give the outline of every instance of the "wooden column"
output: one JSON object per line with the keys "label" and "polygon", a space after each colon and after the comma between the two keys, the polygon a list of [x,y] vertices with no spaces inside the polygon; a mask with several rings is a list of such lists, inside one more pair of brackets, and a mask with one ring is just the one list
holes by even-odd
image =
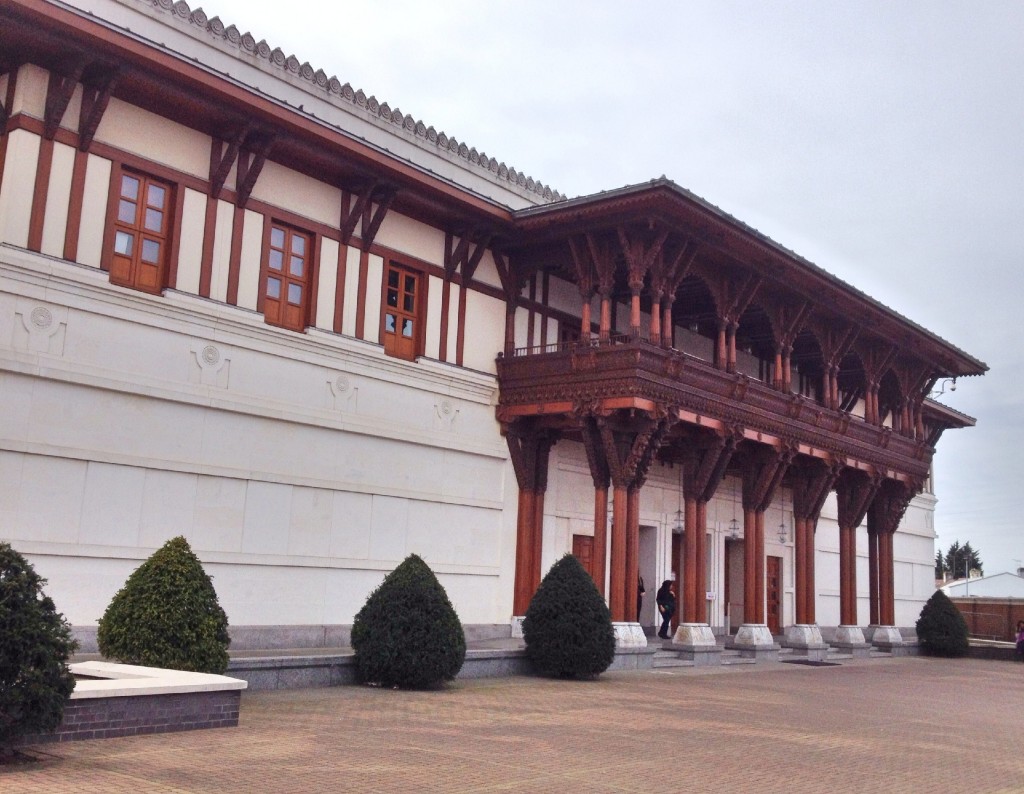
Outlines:
{"label": "wooden column", "polygon": [[869,557],[868,561],[869,579],[869,617],[870,625],[879,625],[879,618],[880,612],[879,608],[878,575],[878,540],[877,529],[872,524],[871,518],[869,513],[868,538]]}
{"label": "wooden column", "polygon": [[744,509],[743,513],[744,519],[744,623],[751,624],[757,624],[761,622],[758,618],[759,606],[763,608],[764,594],[758,587],[758,570],[761,569],[763,582],[763,561],[761,556],[758,552],[758,513],[751,509]]}
{"label": "wooden column", "polygon": [[909,484],[889,479],[883,481],[876,494],[868,512],[869,532],[874,534],[877,545],[877,559],[878,626],[895,626],[894,560],[893,555],[894,535],[910,501],[920,489],[921,483]]}
{"label": "wooden column", "polygon": [[706,505],[715,493],[738,443],[742,438],[742,429],[730,428],[717,433],[695,431],[682,438],[676,456],[683,469],[683,484],[685,511],[685,531],[683,545],[683,572],[682,613],[684,622],[703,623],[707,622],[707,570]]}
{"label": "wooden column", "polygon": [[547,483],[548,462],[551,448],[557,439],[557,434],[528,420],[522,420],[505,427],[506,439],[520,491],[518,503],[516,561],[513,601],[513,614],[523,616],[540,582],[544,494]]}
{"label": "wooden column", "polygon": [[529,488],[520,488],[518,503],[515,576],[514,585],[513,615],[524,616],[533,594],[531,572],[533,568],[534,542],[533,522],[535,518],[535,492]]}
{"label": "wooden column", "polygon": [[599,415],[587,418],[584,423],[584,437],[589,457],[603,456],[613,487],[613,512],[608,599],[613,622],[636,621],[636,585],[638,577],[639,494],[655,452],[668,428],[676,420],[664,408],[658,408],[653,412],[657,417],[636,415],[631,411],[617,412],[610,416]]}
{"label": "wooden column", "polygon": [[793,495],[796,530],[796,547],[795,551],[797,624],[812,624],[816,621],[815,546],[816,524],[825,501],[843,467],[835,462],[829,465],[818,459],[809,459],[793,467]]}
{"label": "wooden column", "polygon": [[856,528],[862,523],[880,484],[880,478],[870,476],[865,473],[849,469],[843,471],[836,484],[839,529],[840,533],[840,624],[846,626],[858,626],[857,605],[856,544]]}
{"label": "wooden column", "polygon": [[608,599],[613,622],[621,622],[626,620],[627,610],[626,596],[627,586],[627,533],[626,529],[628,518],[628,493],[625,484],[615,484],[613,491],[613,510],[610,567],[610,575]]}
{"label": "wooden column", "polygon": [[608,484],[601,486],[595,487],[594,510],[594,543],[591,574],[599,593],[603,596],[606,590],[607,540],[608,520],[607,510],[608,496]]}
{"label": "wooden column", "polygon": [[685,529],[683,537],[683,567],[682,571],[683,589],[677,596],[682,599],[682,613],[683,622],[692,623],[698,622],[698,596],[699,588],[704,582],[698,582],[699,569],[697,559],[697,517],[696,498],[684,498],[684,523]]}
{"label": "wooden column", "polygon": [[639,574],[639,488],[635,486],[628,489],[627,494],[626,554],[626,574],[624,578],[625,592],[625,614],[630,621],[634,620],[637,613],[637,591],[636,584]]}
{"label": "wooden column", "polygon": [[745,445],[742,455],[742,494],[745,538],[744,549],[744,623],[762,625],[765,621],[765,558],[764,513],[773,500],[775,494],[795,453],[789,448],[778,449],[765,445]]}

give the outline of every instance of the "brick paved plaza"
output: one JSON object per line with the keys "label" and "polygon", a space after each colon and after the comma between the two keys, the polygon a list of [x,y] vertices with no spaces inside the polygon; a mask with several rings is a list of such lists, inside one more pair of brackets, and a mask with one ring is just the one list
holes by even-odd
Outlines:
{"label": "brick paved plaza", "polygon": [[1024,791],[1024,665],[993,660],[865,659],[822,669],[780,663],[709,670],[680,669],[608,674],[596,682],[565,682],[523,677],[459,682],[442,692],[403,692],[357,687],[244,694],[239,728],[75,743],[41,748],[47,759],[40,765],[0,770],[2,794],[149,792],[697,792],[710,791],[875,792]]}

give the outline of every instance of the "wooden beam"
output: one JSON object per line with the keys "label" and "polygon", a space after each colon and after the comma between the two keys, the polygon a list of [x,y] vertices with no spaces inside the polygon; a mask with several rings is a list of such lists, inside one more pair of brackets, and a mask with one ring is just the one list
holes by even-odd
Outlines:
{"label": "wooden beam", "polygon": [[123,74],[121,69],[114,67],[103,67],[98,74],[91,78],[83,80],[83,90],[79,116],[79,138],[78,149],[83,152],[88,152],[100,123],[107,108],[111,94]]}
{"label": "wooden beam", "polygon": [[81,77],[85,65],[84,61],[79,60],[72,65],[66,75],[55,70],[50,72],[44,110],[44,130],[43,137],[47,140],[53,140],[62,120],[75,88]]}

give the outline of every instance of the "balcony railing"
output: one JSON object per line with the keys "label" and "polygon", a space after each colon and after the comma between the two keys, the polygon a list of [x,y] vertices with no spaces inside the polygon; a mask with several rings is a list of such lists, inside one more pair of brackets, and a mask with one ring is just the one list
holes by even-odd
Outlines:
{"label": "balcony railing", "polygon": [[829,409],[802,395],[778,391],[768,384],[743,374],[729,373],[700,358],[641,339],[620,336],[605,340],[563,343],[520,349],[498,359],[501,410],[507,416],[550,413],[606,401],[649,403],[675,408],[688,416],[702,417],[797,443],[819,451],[920,477],[926,477],[933,449],[922,442],[869,423],[851,413]]}

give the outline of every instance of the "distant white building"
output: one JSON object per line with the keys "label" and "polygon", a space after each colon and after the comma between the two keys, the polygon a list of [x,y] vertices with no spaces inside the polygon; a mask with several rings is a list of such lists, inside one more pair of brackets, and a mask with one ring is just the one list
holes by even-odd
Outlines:
{"label": "distant white building", "polygon": [[946,595],[952,598],[967,597],[1024,598],[1024,577],[1010,572],[1004,572],[996,574],[965,580],[961,579],[948,582],[940,588]]}

